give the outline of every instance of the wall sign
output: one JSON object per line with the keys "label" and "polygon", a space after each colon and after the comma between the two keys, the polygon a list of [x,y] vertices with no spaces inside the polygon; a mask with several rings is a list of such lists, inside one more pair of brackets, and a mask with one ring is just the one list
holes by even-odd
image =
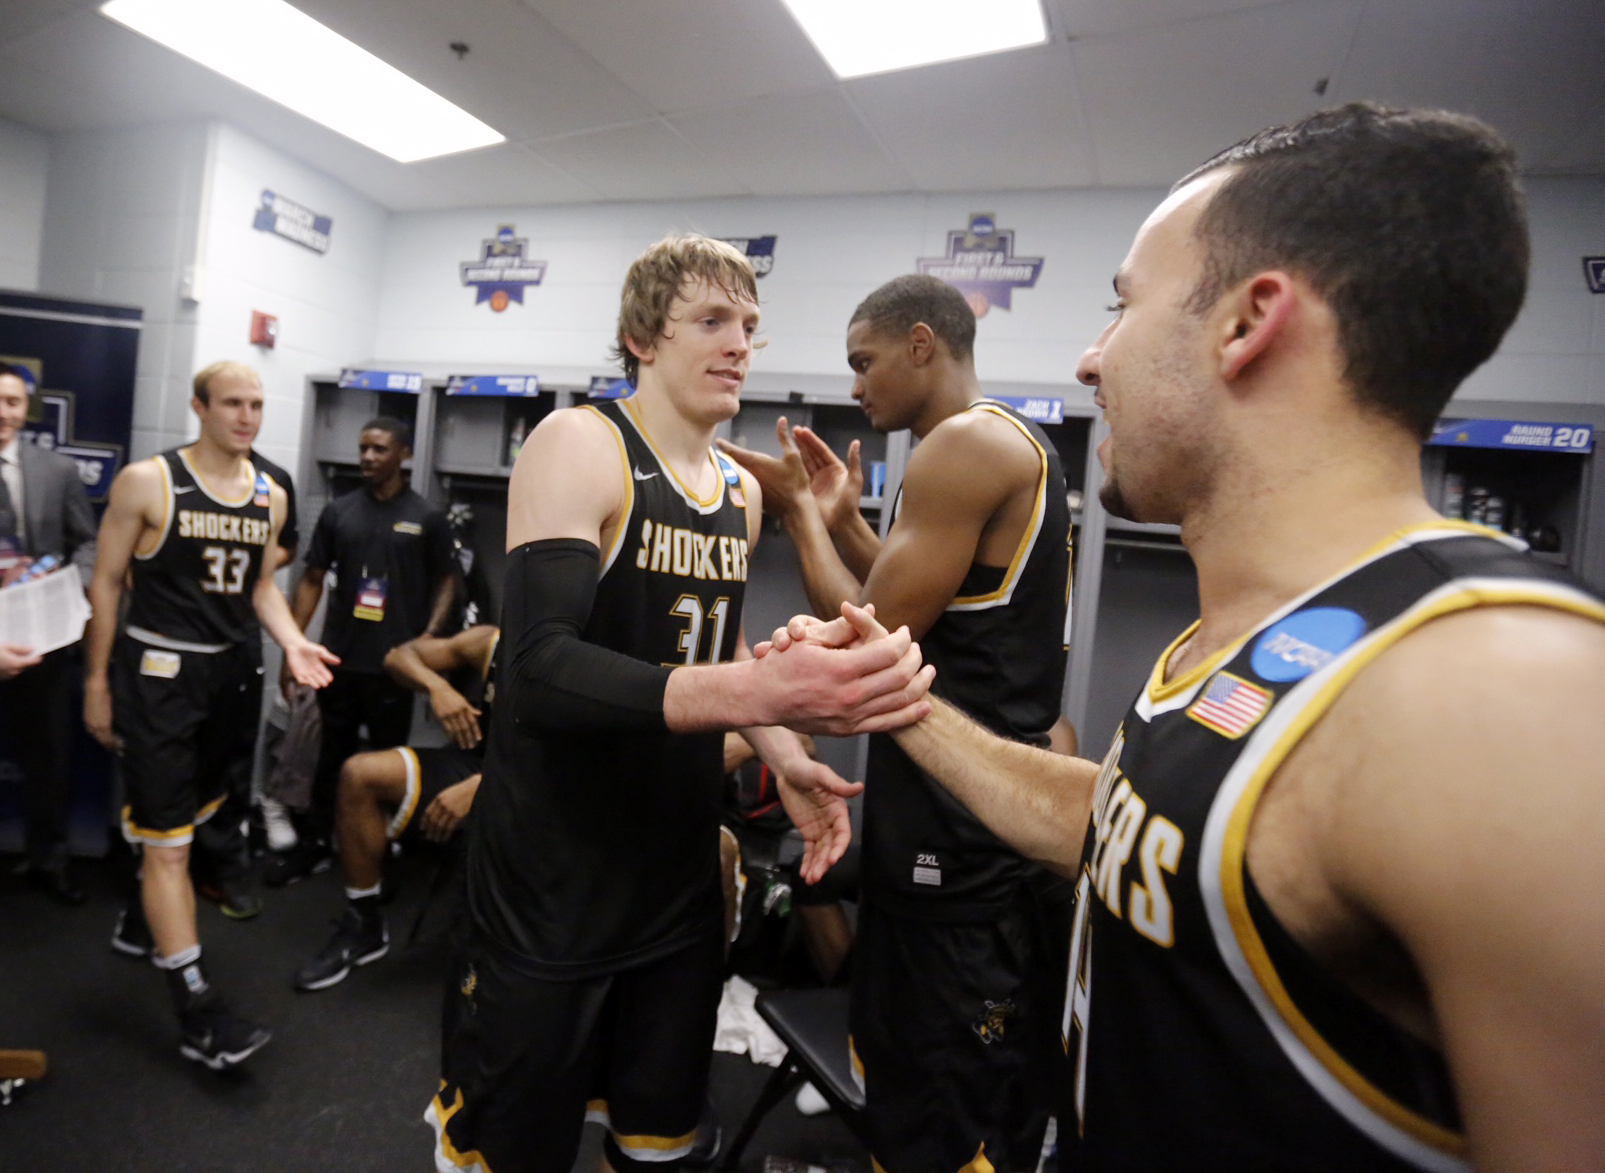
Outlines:
{"label": "wall sign", "polygon": [[1592,293],[1597,294],[1605,294],[1605,257],[1584,257],[1582,261],[1586,280]]}
{"label": "wall sign", "polygon": [[1427,443],[1433,446],[1445,446],[1548,451],[1584,454],[1591,452],[1593,445],[1593,425],[1481,419],[1446,419],[1439,421]]}
{"label": "wall sign", "polygon": [[983,317],[993,305],[1005,310],[1011,309],[1012,292],[1035,286],[1045,260],[1039,257],[1019,257],[1014,254],[1014,229],[998,229],[992,213],[971,214],[967,229],[949,231],[946,257],[921,258],[916,261],[917,270],[947,282],[965,294],[977,318]]}
{"label": "wall sign", "polygon": [[1057,424],[1063,422],[1063,400],[1054,397],[990,396],[995,400],[1011,407],[1026,419],[1043,424]]}
{"label": "wall sign", "polygon": [[527,258],[528,239],[517,237],[514,225],[503,225],[498,227],[495,237],[482,241],[481,257],[460,264],[462,284],[476,289],[476,305],[488,301],[493,312],[502,312],[514,301],[523,304],[525,287],[541,285],[548,262]]}
{"label": "wall sign", "polygon": [[341,388],[352,388],[417,394],[421,392],[422,373],[345,368],[341,372],[336,384]]}
{"label": "wall sign", "polygon": [[616,376],[593,376],[590,381],[588,392],[589,397],[595,399],[615,399],[628,397],[634,389],[626,379]]}
{"label": "wall sign", "polygon": [[446,389],[447,395],[502,397],[527,397],[539,395],[540,390],[538,377],[534,375],[499,376],[495,375],[469,376],[454,375],[449,377]]}
{"label": "wall sign", "polygon": [[272,233],[321,254],[328,252],[333,218],[315,212],[283,196],[264,189],[252,226],[257,230]]}
{"label": "wall sign", "polygon": [[756,278],[761,278],[769,274],[773,266],[777,235],[743,238],[720,238],[723,242],[731,245],[748,257],[753,267]]}

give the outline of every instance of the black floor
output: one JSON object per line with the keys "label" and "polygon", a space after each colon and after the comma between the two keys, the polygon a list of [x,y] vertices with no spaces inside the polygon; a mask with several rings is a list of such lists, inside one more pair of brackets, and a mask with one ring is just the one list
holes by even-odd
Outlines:
{"label": "black floor", "polygon": [[[50,1074],[10,1107],[0,1108],[0,1173],[47,1169],[60,1173],[277,1173],[288,1170],[431,1171],[433,1138],[421,1115],[437,1084],[439,1006],[449,912],[435,909],[415,948],[403,947],[426,885],[419,869],[402,866],[403,893],[389,911],[393,953],[327,991],[300,995],[289,984],[294,969],[323,944],[342,898],[332,873],[265,895],[266,911],[250,922],[232,922],[204,902],[199,915],[210,975],[240,1011],[271,1026],[274,1040],[241,1069],[217,1075],[178,1056],[175,1024],[161,977],[150,965],[115,954],[107,944],[121,899],[109,864],[79,860],[77,873],[92,897],[81,909],[61,909],[10,876],[10,860],[0,859],[0,1048],[40,1048],[49,1052]],[[865,1154],[841,1123],[829,1116],[805,1120],[788,1101],[772,1111],[749,1148],[741,1168],[759,1171],[766,1153],[812,1159],[851,1157],[867,1169]],[[727,1136],[734,1132],[771,1070],[722,1053],[715,1056],[711,1095]],[[591,1171],[597,1139],[592,1128],[576,1170]]]}

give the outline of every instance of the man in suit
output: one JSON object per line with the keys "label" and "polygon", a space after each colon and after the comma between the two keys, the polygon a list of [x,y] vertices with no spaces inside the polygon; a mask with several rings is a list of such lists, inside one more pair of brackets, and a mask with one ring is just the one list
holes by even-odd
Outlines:
{"label": "man in suit", "polygon": [[[51,554],[76,565],[87,583],[96,558],[96,522],[74,460],[29,442],[19,434],[27,418],[32,380],[27,371],[0,363],[0,583],[10,585],[33,561]],[[85,897],[70,873],[66,838],[70,809],[70,666],[72,647],[48,653],[20,679],[0,681],[0,725],[26,778],[26,871],[31,883],[62,904],[81,905]]]}

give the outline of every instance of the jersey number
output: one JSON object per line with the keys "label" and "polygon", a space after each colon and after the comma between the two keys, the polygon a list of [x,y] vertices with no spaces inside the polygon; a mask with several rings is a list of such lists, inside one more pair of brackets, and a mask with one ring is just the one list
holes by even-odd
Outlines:
{"label": "jersey number", "polygon": [[202,588],[209,593],[234,595],[242,592],[251,554],[247,551],[236,549],[232,551],[220,546],[207,546],[202,549],[202,557],[209,567],[209,576],[201,580]]}
{"label": "jersey number", "polygon": [[[699,596],[686,594],[681,596],[670,610],[671,614],[685,619],[687,623],[678,640],[677,647],[684,655],[684,664],[689,665],[700,663],[718,663],[726,627],[730,601],[728,597],[719,597],[705,614]],[[705,618],[714,620],[706,658],[698,658]]]}

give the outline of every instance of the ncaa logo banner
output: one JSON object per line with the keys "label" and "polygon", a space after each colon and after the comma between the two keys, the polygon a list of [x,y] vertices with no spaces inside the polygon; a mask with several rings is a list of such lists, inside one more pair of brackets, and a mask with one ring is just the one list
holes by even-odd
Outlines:
{"label": "ncaa logo banner", "polygon": [[1044,258],[1015,256],[1014,229],[999,229],[992,213],[971,214],[967,228],[948,232],[947,255],[937,258],[921,258],[916,261],[917,271],[937,277],[964,293],[978,319],[985,316],[992,306],[1010,311],[1013,291],[1035,287],[1044,263]]}
{"label": "ncaa logo banner", "polygon": [[777,235],[769,235],[760,237],[738,238],[720,238],[723,243],[729,244],[748,257],[757,278],[761,278],[769,274],[773,267]]}
{"label": "ncaa logo banner", "polygon": [[514,225],[498,226],[495,237],[482,241],[480,257],[460,264],[462,285],[476,289],[476,305],[489,301],[492,312],[503,313],[513,301],[523,305],[526,286],[538,286],[543,282],[547,261],[531,259],[527,256],[528,239],[517,236]]}

